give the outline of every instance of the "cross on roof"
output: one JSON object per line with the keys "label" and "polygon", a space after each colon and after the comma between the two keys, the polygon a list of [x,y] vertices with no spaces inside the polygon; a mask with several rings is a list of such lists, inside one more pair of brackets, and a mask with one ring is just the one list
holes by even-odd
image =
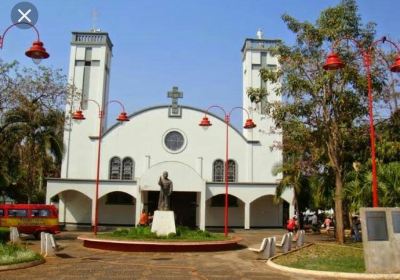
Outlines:
{"label": "cross on roof", "polygon": [[172,91],[168,91],[168,98],[171,98],[172,102],[172,103],[169,109],[169,116],[172,117],[181,117],[181,109],[179,105],[178,104],[178,98],[183,98],[183,92],[179,91],[178,88],[179,87],[174,86],[172,89]]}

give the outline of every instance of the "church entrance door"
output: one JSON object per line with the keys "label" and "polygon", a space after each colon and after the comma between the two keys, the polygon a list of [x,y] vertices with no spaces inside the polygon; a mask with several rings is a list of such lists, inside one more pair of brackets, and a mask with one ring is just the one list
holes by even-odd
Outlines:
{"label": "church entrance door", "polygon": [[[196,210],[197,202],[196,204],[197,192],[178,192],[174,191],[171,196],[171,210],[173,210],[175,215],[175,221],[177,226],[185,226],[193,228],[196,227]],[[150,212],[153,213],[157,208],[159,193],[155,191],[150,191],[148,194],[148,207]]]}
{"label": "church entrance door", "polygon": [[173,192],[171,198],[171,207],[174,212],[176,216],[176,225],[187,226],[193,228],[196,226],[196,192]]}

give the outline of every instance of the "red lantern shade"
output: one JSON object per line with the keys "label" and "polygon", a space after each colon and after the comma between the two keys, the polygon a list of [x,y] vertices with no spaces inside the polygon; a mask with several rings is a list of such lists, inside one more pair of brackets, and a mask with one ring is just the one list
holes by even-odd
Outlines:
{"label": "red lantern shade", "polygon": [[129,117],[128,119],[127,114],[126,112],[121,112],[118,117],[117,120],[118,121],[124,122],[129,121]]}
{"label": "red lantern shade", "polygon": [[339,56],[335,53],[330,53],[327,58],[326,61],[326,62],[323,67],[324,70],[337,70],[342,68],[345,66],[343,62],[341,60]]}
{"label": "red lantern shade", "polygon": [[398,72],[396,73],[400,72],[400,55],[397,55],[396,60],[395,58],[395,62],[390,68],[390,70],[393,72]]}
{"label": "red lantern shade", "polygon": [[81,110],[77,110],[74,114],[73,112],[72,119],[77,120],[85,120],[85,118]]}
{"label": "red lantern shade", "polygon": [[202,126],[207,127],[212,125],[209,120],[207,116],[204,116],[202,120],[199,125],[200,126]]}
{"label": "red lantern shade", "polygon": [[255,128],[256,126],[256,125],[253,121],[253,120],[249,118],[250,119],[247,119],[245,123],[244,128],[247,129]]}
{"label": "red lantern shade", "polygon": [[43,47],[43,43],[40,41],[34,41],[31,48],[29,49],[25,52],[26,56],[27,56],[33,59],[45,59],[49,57],[49,54],[45,51],[47,50]]}

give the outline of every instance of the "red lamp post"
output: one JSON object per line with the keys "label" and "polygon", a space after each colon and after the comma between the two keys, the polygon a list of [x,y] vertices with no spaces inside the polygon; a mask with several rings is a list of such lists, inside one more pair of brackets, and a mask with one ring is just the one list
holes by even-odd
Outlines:
{"label": "red lamp post", "polygon": [[228,179],[229,159],[229,147],[228,143],[229,137],[229,129],[230,117],[232,113],[235,109],[240,109],[246,112],[248,117],[244,125],[244,129],[251,129],[256,127],[256,125],[253,121],[249,116],[249,114],[247,110],[241,107],[236,107],[232,108],[228,115],[225,110],[221,106],[215,105],[211,105],[206,111],[205,115],[199,124],[199,126],[208,127],[212,125],[207,116],[207,112],[212,108],[217,108],[221,109],[224,115],[224,119],[226,126],[226,133],[225,166],[224,170],[225,186],[225,196],[224,219],[224,232],[225,238],[228,234],[228,205],[229,183]]}
{"label": "red lamp post", "polygon": [[[96,183],[95,203],[95,219],[93,229],[94,234],[97,235],[98,223],[98,203],[99,183],[100,165],[101,151],[102,129],[102,125],[104,117],[104,111],[98,102],[89,98],[88,101],[94,102],[98,106],[99,118],[99,129],[98,138],[97,161],[96,178],[95,185]],[[124,122],[129,121],[129,119],[122,103],[116,100],[111,100],[106,104],[114,103],[118,103],[122,108],[122,112],[118,115],[117,121]],[[80,120],[85,120],[85,117],[80,109],[72,114],[72,119],[82,121]]]}
{"label": "red lamp post", "polygon": [[341,60],[338,54],[334,52],[334,50],[338,42],[342,40],[347,40],[353,42],[362,56],[367,75],[368,85],[368,98],[369,112],[370,134],[371,151],[372,171],[372,193],[373,207],[378,207],[378,192],[377,190],[378,184],[376,168],[375,141],[375,134],[373,114],[372,82],[371,79],[371,59],[372,53],[374,49],[378,43],[383,43],[387,42],[393,45],[397,50],[398,54],[395,61],[393,65],[390,66],[390,70],[393,72],[400,72],[400,50],[398,46],[391,41],[386,39],[386,36],[380,39],[375,41],[367,48],[363,47],[361,43],[351,38],[344,38],[340,40],[335,41],[332,46],[331,52],[328,56],[323,67],[327,71],[340,69],[345,67],[345,65]]}
{"label": "red lamp post", "polygon": [[24,22],[20,22],[9,26],[0,37],[0,49],[2,49],[6,33],[13,27],[20,24],[30,25],[36,33],[37,35],[37,40],[33,42],[31,47],[25,52],[25,55],[31,58],[35,64],[39,64],[40,63],[42,59],[46,59],[50,56],[49,55],[46,50],[43,46],[43,42],[40,41],[40,38],[39,33],[37,29],[34,25]]}

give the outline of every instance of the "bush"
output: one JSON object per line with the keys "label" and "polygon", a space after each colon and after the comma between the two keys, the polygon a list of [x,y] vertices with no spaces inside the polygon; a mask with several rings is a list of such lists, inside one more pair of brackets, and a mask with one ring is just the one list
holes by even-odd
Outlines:
{"label": "bush", "polygon": [[27,262],[42,259],[42,257],[38,254],[32,251],[14,244],[0,244],[0,265],[6,265],[24,262]]}
{"label": "bush", "polygon": [[193,241],[223,240],[224,236],[221,234],[211,234],[210,232],[199,230],[192,230],[187,227],[179,226],[176,229],[176,233],[172,233],[167,236],[157,236],[155,233],[151,232],[151,228],[147,226],[148,227],[139,227],[127,229],[117,229],[116,231],[109,233],[103,233],[98,235],[99,238],[131,239],[138,240],[140,239],[145,240],[170,240]]}
{"label": "bush", "polygon": [[0,243],[4,243],[8,241],[9,241],[9,239],[10,231],[8,227],[0,227]]}

